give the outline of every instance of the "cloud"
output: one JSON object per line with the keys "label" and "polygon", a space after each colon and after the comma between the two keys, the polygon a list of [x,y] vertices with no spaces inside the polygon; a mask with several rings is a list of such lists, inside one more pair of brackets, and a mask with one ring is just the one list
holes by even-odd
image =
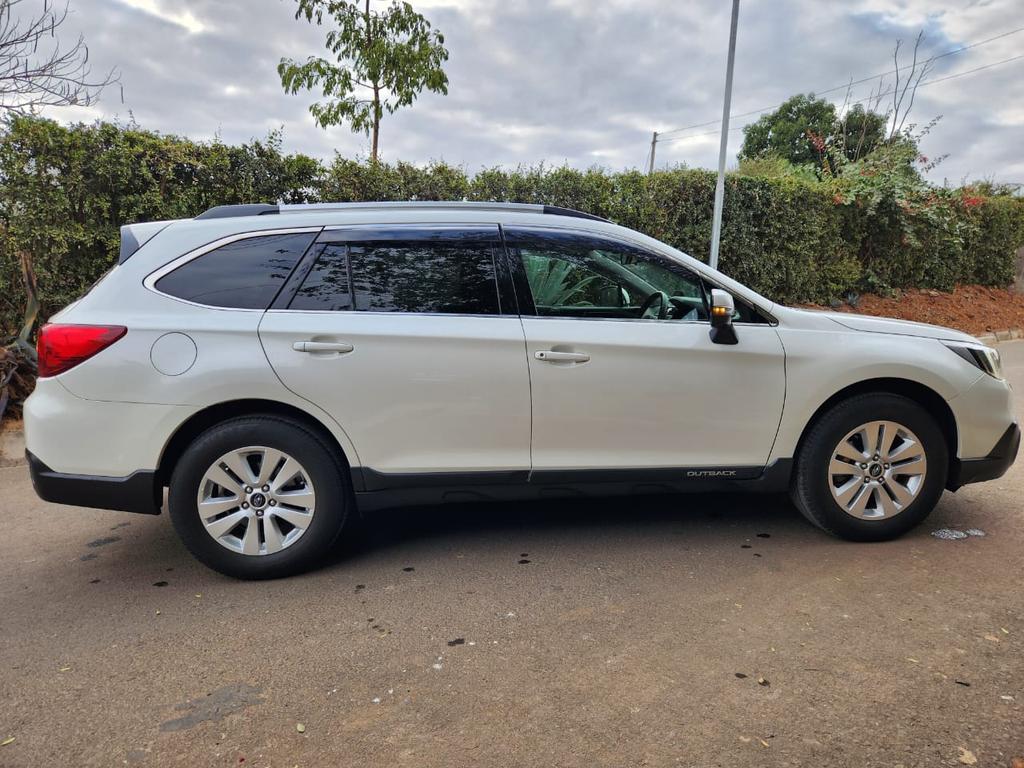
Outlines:
{"label": "cloud", "polygon": [[[469,168],[545,163],[622,168],[643,166],[652,132],[720,118],[729,7],[719,0],[606,0],[596,3],[573,0],[421,0],[414,2],[446,36],[450,95],[423,94],[413,106],[385,118],[381,139],[384,159],[424,162],[440,158]],[[343,126],[321,131],[307,112],[315,94],[285,95],[275,70],[282,56],[299,58],[321,52],[325,30],[294,19],[294,0],[72,0],[73,15],[65,35],[84,33],[96,70],[115,65],[122,71],[123,89],[109,88],[95,109],[55,112],[62,119],[133,116],[142,126],[198,138],[241,142],[283,126],[286,148],[322,157],[367,155],[368,140]],[[891,69],[895,39],[911,40],[923,27],[929,56],[997,35],[1019,25],[1019,0],[987,0],[965,4],[958,0],[854,0],[842,3],[780,0],[741,5],[733,114],[774,106],[796,92],[819,91]],[[926,155],[951,155],[933,174],[936,181],[971,176],[1020,181],[1024,175],[1019,149],[1024,98],[1024,60],[920,89],[912,120],[922,123],[940,114],[944,117],[921,146]],[[658,162],[713,167],[717,160],[716,124],[676,135],[680,140],[658,144]],[[937,61],[934,77],[954,74],[1014,55],[1024,40],[1024,32]],[[874,82],[852,88],[851,99],[866,98]],[[742,131],[730,132],[730,156],[740,149]],[[827,94],[842,103],[844,91]],[[757,115],[735,121],[737,129]]]}
{"label": "cloud", "polygon": [[166,10],[157,0],[119,0],[121,3],[149,14],[161,20],[184,28],[187,32],[195,34],[204,31],[205,25],[190,12],[186,10],[181,12],[174,12]]}

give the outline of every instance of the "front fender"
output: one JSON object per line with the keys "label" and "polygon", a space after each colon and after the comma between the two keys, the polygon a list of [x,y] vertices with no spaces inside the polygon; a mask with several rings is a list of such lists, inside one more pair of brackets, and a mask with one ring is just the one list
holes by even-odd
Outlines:
{"label": "front fender", "polygon": [[849,387],[876,379],[895,379],[912,382],[930,389],[949,403],[956,418],[957,410],[951,403],[984,375],[947,349],[938,340],[906,336],[891,336],[866,332],[778,328],[786,356],[786,394],[780,428],[769,460],[794,457],[801,436],[818,409],[837,393]]}

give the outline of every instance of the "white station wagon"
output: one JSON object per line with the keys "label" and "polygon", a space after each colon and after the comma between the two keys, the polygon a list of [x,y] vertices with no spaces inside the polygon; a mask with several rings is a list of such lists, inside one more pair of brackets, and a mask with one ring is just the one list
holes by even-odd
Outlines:
{"label": "white station wagon", "polygon": [[945,489],[1001,476],[1015,459],[1020,436],[997,352],[954,330],[906,322],[784,308],[661,242],[587,214],[539,205],[451,203],[220,206],[192,220],[126,225],[118,265],[81,299],[52,318],[39,334],[39,382],[25,409],[28,460],[39,496],[58,503],[158,514],[166,497],[171,520],[188,549],[207,566],[239,578],[266,578],[294,573],[315,564],[338,538],[347,519],[385,506],[460,501],[719,490],[786,491],[810,522],[843,538],[866,541],[896,537],[925,519]]}

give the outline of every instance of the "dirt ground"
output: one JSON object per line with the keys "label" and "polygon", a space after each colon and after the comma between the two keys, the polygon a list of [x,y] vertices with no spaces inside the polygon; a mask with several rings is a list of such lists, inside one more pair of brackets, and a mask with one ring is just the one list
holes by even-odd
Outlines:
{"label": "dirt ground", "polygon": [[[1013,290],[980,286],[959,286],[951,293],[922,289],[903,291],[891,298],[868,294],[861,295],[857,307],[844,304],[834,309],[839,311],[910,320],[955,328],[976,335],[1012,329],[1024,328],[1024,295]],[[824,307],[808,305],[820,309]]]}
{"label": "dirt ground", "polygon": [[[178,543],[165,516],[148,517],[48,505],[35,499],[24,465],[0,471],[0,766],[257,766],[574,767],[691,766],[1008,767],[1024,750],[1024,462],[1002,479],[946,495],[926,524],[898,541],[864,546],[835,540],[808,526],[782,497],[706,496],[415,509],[379,514],[343,545],[326,568],[299,578],[247,584],[218,576],[195,563]],[[1024,389],[1024,341],[1000,346],[1015,387]],[[977,534],[947,541],[931,534],[944,527]]]}

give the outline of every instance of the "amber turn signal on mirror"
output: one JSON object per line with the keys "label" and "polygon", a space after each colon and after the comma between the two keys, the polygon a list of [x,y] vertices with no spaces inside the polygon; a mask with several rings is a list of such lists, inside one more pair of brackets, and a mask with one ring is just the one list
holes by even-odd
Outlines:
{"label": "amber turn signal on mirror", "polygon": [[731,294],[721,289],[713,289],[711,293],[711,326],[710,337],[713,342],[717,344],[735,345],[739,342],[732,324],[735,310],[734,300]]}

